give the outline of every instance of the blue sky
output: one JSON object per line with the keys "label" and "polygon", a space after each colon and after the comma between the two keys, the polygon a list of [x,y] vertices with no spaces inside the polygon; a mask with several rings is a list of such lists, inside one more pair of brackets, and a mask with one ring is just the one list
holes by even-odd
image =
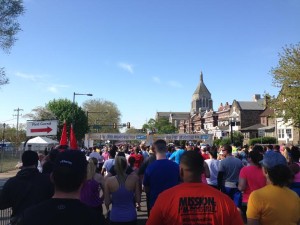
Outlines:
{"label": "blue sky", "polygon": [[233,99],[242,100],[251,100],[254,94],[267,92],[276,95],[279,91],[272,86],[271,68],[278,64],[278,54],[284,46],[298,43],[300,39],[300,0],[254,0],[250,1],[230,0],[154,0],[150,1],[136,0],[88,0],[84,1],[64,0],[25,0],[26,13],[19,19],[23,31],[18,34],[18,40],[8,55],[0,50],[0,67],[4,66],[10,79],[10,84],[1,87],[0,92],[1,105],[0,122],[12,124],[16,123],[13,110],[19,107],[24,109],[23,114],[29,113],[33,108],[44,105],[55,98],[67,98],[72,100],[73,92],[82,93],[92,93],[94,97],[76,96],[76,100],[80,106],[87,98],[101,98],[116,103],[122,115],[122,123],[131,122],[132,126],[140,128],[145,121],[155,116],[156,111],[190,111],[191,98],[200,78],[200,71],[203,71],[205,83],[212,94],[215,111],[222,101],[232,103]]}

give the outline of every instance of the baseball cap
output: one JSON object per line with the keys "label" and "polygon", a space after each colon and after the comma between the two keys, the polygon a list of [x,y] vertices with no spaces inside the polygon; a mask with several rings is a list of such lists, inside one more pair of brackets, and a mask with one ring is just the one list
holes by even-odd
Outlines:
{"label": "baseball cap", "polygon": [[73,151],[69,151],[71,150],[67,151],[59,153],[56,159],[54,167],[57,169],[58,168],[68,168],[70,172],[80,173],[81,172],[85,172],[87,167],[87,163],[85,155],[80,151],[72,150]]}
{"label": "baseball cap", "polygon": [[260,164],[266,168],[271,169],[276,166],[279,165],[287,165],[287,162],[284,156],[283,157],[280,153],[272,151],[270,151],[265,153],[263,160],[260,161]]}

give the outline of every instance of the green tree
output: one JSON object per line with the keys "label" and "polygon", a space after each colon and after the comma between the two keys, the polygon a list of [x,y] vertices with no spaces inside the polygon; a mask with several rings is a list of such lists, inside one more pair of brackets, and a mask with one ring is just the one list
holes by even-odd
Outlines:
{"label": "green tree", "polygon": [[167,134],[176,133],[177,130],[176,127],[171,124],[168,119],[164,118],[160,118],[157,120],[155,120],[151,118],[148,122],[148,123],[143,125],[143,129],[150,130],[150,131],[154,131],[159,134]]}
{"label": "green tree", "polygon": [[243,144],[244,136],[241,132],[235,131],[233,133],[233,137],[234,145],[237,146],[242,146]]}
{"label": "green tree", "polygon": [[121,118],[120,120],[121,114],[116,104],[112,102],[106,100],[100,99],[91,99],[93,100],[88,100],[83,103],[83,108],[85,112],[86,110],[88,117],[88,121],[90,126],[95,125],[99,125],[100,127],[97,132],[108,133],[114,133],[119,132],[119,128],[115,129],[113,127],[113,123],[120,124]]}
{"label": "green tree", "polygon": [[61,99],[55,100],[50,101],[46,106],[47,109],[54,114],[59,121],[58,139],[59,138],[60,139],[62,129],[64,120],[66,120],[68,129],[69,132],[71,123],[75,123],[73,125],[75,134],[78,141],[82,140],[85,136],[89,129],[88,125],[88,121],[86,113],[77,104],[73,105],[73,104],[70,100],[66,99]]}
{"label": "green tree", "polygon": [[[4,51],[8,53],[11,48],[16,40],[16,34],[21,30],[20,25],[17,20],[17,19],[24,11],[23,1],[21,0],[0,0],[0,48],[4,50]],[[9,79],[6,77],[5,72],[3,67],[0,67],[0,86],[8,83]]]}
{"label": "green tree", "polygon": [[292,122],[295,127],[300,128],[300,43],[283,48],[283,52],[279,54],[279,63],[276,68],[272,68],[271,73],[273,77],[273,86],[280,88],[280,92],[277,98],[271,99],[271,107],[275,109],[277,117],[282,117],[286,122],[290,119],[292,119]]}

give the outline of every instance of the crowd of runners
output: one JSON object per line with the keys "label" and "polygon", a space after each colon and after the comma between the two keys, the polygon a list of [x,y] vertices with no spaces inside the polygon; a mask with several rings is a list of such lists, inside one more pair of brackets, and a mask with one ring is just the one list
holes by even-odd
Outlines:
{"label": "crowd of runners", "polygon": [[137,224],[137,211],[141,211],[141,197],[142,191],[146,193],[148,217],[147,224],[152,225],[161,224],[172,225],[247,224],[251,225],[262,224],[278,225],[293,224],[300,224],[300,152],[298,147],[273,145],[263,146],[258,145],[239,148],[228,145],[218,147],[214,146],[202,146],[197,144],[182,146],[168,146],[164,140],[156,140],[152,146],[147,146],[143,143],[136,145],[111,146],[95,147],[88,150],[74,150],[59,146],[48,152],[39,153],[32,151],[25,151],[22,156],[22,167],[16,176],[8,180],[4,186],[0,196],[0,209],[12,208],[11,224],[35,225],[40,224],[50,225],[105,224]]}

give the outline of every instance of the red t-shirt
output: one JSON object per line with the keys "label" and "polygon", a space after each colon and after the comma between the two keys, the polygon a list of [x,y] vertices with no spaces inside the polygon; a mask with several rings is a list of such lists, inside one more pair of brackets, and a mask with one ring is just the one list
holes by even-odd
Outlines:
{"label": "red t-shirt", "polygon": [[208,185],[200,183],[183,183],[161,193],[156,201],[154,206],[151,211],[150,216],[147,222],[147,225],[184,225],[208,224],[215,225],[244,225],[241,216],[233,202],[228,196]]}
{"label": "red t-shirt", "polygon": [[210,158],[209,154],[205,153],[201,153],[202,156],[204,160],[209,159],[210,159]]}
{"label": "red t-shirt", "polygon": [[243,197],[242,202],[248,202],[249,197],[251,192],[255,190],[259,189],[265,186],[266,184],[266,178],[263,173],[262,168],[254,165],[250,165],[250,166],[243,167],[240,172],[240,173],[239,177],[245,179],[247,183],[246,188],[243,193]]}
{"label": "red t-shirt", "polygon": [[141,164],[142,166],[143,160],[144,160],[142,155],[140,154],[131,154],[128,160],[128,162],[131,157],[135,158],[135,160],[134,167],[136,168],[140,168]]}

